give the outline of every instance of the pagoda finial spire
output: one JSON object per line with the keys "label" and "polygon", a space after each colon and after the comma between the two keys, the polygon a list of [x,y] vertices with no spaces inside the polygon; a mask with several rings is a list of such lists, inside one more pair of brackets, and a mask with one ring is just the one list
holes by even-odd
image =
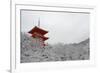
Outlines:
{"label": "pagoda finial spire", "polygon": [[38,27],[40,27],[40,17],[38,20]]}

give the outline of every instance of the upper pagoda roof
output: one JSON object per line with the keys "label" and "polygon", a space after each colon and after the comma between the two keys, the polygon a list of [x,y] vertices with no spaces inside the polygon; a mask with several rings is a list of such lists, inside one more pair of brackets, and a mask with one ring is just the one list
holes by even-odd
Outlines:
{"label": "upper pagoda roof", "polygon": [[33,34],[36,32],[37,33],[44,35],[49,32],[39,27],[35,26],[33,29],[28,32],[28,33]]}

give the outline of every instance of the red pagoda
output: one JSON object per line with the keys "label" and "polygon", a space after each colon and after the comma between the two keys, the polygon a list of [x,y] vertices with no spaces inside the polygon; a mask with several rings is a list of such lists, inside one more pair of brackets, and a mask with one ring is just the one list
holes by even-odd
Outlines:
{"label": "red pagoda", "polygon": [[43,46],[42,47],[46,45],[44,42],[49,38],[45,36],[44,35],[49,32],[39,27],[35,26],[33,29],[28,32],[28,33],[32,34],[31,35],[35,40],[32,42],[36,42],[39,46]]}

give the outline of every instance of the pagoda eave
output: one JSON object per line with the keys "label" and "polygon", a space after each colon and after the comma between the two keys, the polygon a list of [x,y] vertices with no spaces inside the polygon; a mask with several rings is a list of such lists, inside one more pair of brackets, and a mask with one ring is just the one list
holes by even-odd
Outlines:
{"label": "pagoda eave", "polygon": [[33,28],[33,29],[28,32],[28,33],[33,34],[34,34],[34,32],[40,33],[40,34],[44,35],[49,32],[45,30],[43,30],[43,29],[36,26]]}

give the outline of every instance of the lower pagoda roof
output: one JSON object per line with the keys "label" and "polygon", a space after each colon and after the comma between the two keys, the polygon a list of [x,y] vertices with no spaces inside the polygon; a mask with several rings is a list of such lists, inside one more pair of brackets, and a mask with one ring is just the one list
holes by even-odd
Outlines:
{"label": "lower pagoda roof", "polygon": [[48,40],[46,39],[50,39],[49,38],[39,34],[35,33],[31,35],[33,36],[31,37],[38,37],[43,39],[43,41]]}

